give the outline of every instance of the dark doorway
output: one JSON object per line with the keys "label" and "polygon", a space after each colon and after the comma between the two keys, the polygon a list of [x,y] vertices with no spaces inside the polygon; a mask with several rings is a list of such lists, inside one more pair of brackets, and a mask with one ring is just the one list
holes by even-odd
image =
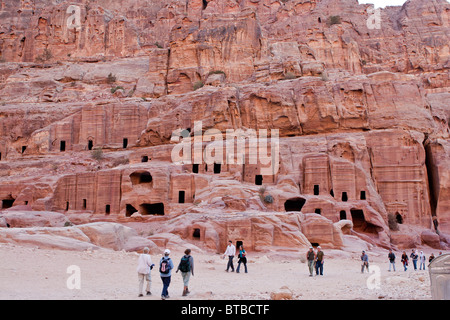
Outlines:
{"label": "dark doorway", "polygon": [[151,174],[147,171],[137,171],[130,174],[130,179],[133,185],[142,184],[152,183],[152,178]]}
{"label": "dark doorway", "polygon": [[28,146],[22,146],[22,154],[26,151],[27,147]]}
{"label": "dark doorway", "polygon": [[366,192],[365,191],[361,191],[360,194],[360,199],[362,200],[366,200]]}
{"label": "dark doorway", "polygon": [[179,191],[178,198],[178,203],[185,203],[185,191]]}
{"label": "dark doorway", "polygon": [[66,206],[65,211],[68,211],[69,209],[69,202],[66,202]]}
{"label": "dark doorway", "polygon": [[346,212],[345,210],[341,210],[340,213],[340,220],[345,220],[347,219]]}
{"label": "dark doorway", "polygon": [[403,224],[403,219],[402,215],[397,212],[395,215],[396,220],[398,224]]}
{"label": "dark doorway", "polygon": [[83,199],[82,202],[83,200],[82,208],[84,211],[87,207],[87,199]]}
{"label": "dark doorway", "polygon": [[63,152],[66,150],[66,142],[64,141],[60,141],[60,151]]}
{"label": "dark doorway", "polygon": [[123,148],[127,148],[128,144],[128,139],[127,138],[123,138]]}
{"label": "dark doorway", "polygon": [[92,150],[93,148],[93,140],[89,140],[88,143],[88,150]]}
{"label": "dark doorway", "polygon": [[237,241],[236,242],[236,249],[239,250],[240,246],[243,245],[243,241],[239,240]]}
{"label": "dark doorway", "polygon": [[342,200],[343,202],[347,202],[348,201],[348,197],[347,192],[342,192]]}
{"label": "dark doorway", "polygon": [[293,198],[286,200],[286,201],[284,205],[286,211],[301,211],[301,210],[304,205],[306,201],[305,199],[301,198]]}
{"label": "dark doorway", "polygon": [[199,228],[194,228],[193,233],[193,238],[199,240],[200,240],[201,236],[201,233]]}
{"label": "dark doorway", "polygon": [[192,171],[194,173],[198,173],[199,171],[199,164],[193,164]]}
{"label": "dark doorway", "polygon": [[314,185],[314,195],[319,195],[319,185]]}
{"label": "dark doorway", "polygon": [[141,161],[143,163],[148,162],[149,159],[148,156],[142,156]]}
{"label": "dark doorway", "polygon": [[12,207],[15,200],[16,199],[3,199],[2,202],[2,209],[12,208],[10,207]]}
{"label": "dark doorway", "polygon": [[262,185],[263,179],[262,175],[256,175],[255,178],[255,185]]}
{"label": "dark doorway", "polygon": [[143,215],[164,215],[164,204],[162,203],[156,203],[152,204],[144,203],[140,205],[140,213]]}
{"label": "dark doorway", "polygon": [[378,234],[377,233],[377,228],[376,226],[372,224],[367,222],[365,219],[363,210],[357,209],[352,209],[350,210],[353,223],[353,228],[355,231]]}
{"label": "dark doorway", "polygon": [[315,211],[315,213],[321,215],[321,209],[320,208],[316,208]]}
{"label": "dark doorway", "polygon": [[219,163],[214,163],[214,174],[220,174],[221,170],[221,164]]}
{"label": "dark doorway", "polygon": [[126,204],[126,216],[129,217],[134,213],[138,211],[130,204]]}
{"label": "dark doorway", "polygon": [[0,160],[1,162],[2,155],[0,151]]}
{"label": "dark doorway", "polygon": [[330,191],[330,194],[333,198],[334,196],[334,191],[332,188]]}
{"label": "dark doorway", "polygon": [[105,214],[109,215],[110,213],[110,209],[111,211],[110,206],[109,204],[105,206]]}

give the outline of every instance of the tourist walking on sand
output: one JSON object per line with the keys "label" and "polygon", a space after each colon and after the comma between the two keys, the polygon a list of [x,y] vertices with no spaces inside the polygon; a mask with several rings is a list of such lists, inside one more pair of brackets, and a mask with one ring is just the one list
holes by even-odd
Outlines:
{"label": "tourist walking on sand", "polygon": [[430,257],[429,258],[429,263],[431,263],[434,258],[435,258],[434,253],[431,253]]}
{"label": "tourist walking on sand", "polygon": [[190,293],[189,289],[188,289],[191,273],[193,277],[194,275],[194,260],[192,256],[190,255],[191,251],[191,249],[186,249],[184,253],[186,254],[181,258],[181,259],[177,269],[176,272],[181,271],[183,282],[184,287],[182,296],[185,296]]}
{"label": "tourist walking on sand", "polygon": [[236,247],[233,245],[231,240],[229,240],[229,243],[223,256],[223,257],[227,256],[228,257],[228,261],[226,271],[228,272],[230,268],[233,273],[234,271],[233,259],[236,253]]}
{"label": "tourist walking on sand", "polygon": [[422,270],[422,266],[423,266],[423,270],[425,270],[425,267],[426,257],[423,252],[424,251],[421,251],[419,257],[419,266],[420,264],[419,270]]}
{"label": "tourist walking on sand", "polygon": [[152,262],[151,256],[149,254],[149,249],[150,248],[146,247],[143,249],[143,253],[139,255],[137,269],[139,285],[139,291],[138,296],[141,297],[143,296],[143,289],[144,281],[145,279],[147,283],[146,288],[146,295],[151,295],[151,290],[150,292],[151,284],[151,269],[152,269],[154,265]]}
{"label": "tourist walking on sand", "polygon": [[362,251],[361,259],[362,263],[361,268],[361,273],[364,273],[364,268],[366,268],[368,273],[369,271],[369,260],[368,255],[364,252],[366,251]]}
{"label": "tourist walking on sand", "polygon": [[396,257],[392,250],[390,248],[388,256],[389,262],[389,272],[391,272],[391,265],[393,268],[394,272],[396,271],[395,266],[395,261]]}
{"label": "tourist walking on sand", "polygon": [[323,275],[324,254],[324,252],[322,251],[320,246],[319,245],[317,249],[318,249],[315,261],[316,275]]}
{"label": "tourist walking on sand", "polygon": [[408,263],[408,257],[405,251],[404,250],[401,258],[401,262],[402,262],[404,267],[404,271],[408,270],[407,269]]}
{"label": "tourist walking on sand", "polygon": [[313,276],[315,260],[315,253],[312,246],[308,248],[310,249],[309,250],[306,254],[307,261],[310,275],[308,276],[312,277]]}
{"label": "tourist walking on sand", "polygon": [[415,249],[413,249],[411,254],[410,257],[412,259],[415,272],[417,269],[417,265],[418,255]]}
{"label": "tourist walking on sand", "polygon": [[173,263],[170,257],[169,258],[170,252],[169,248],[164,251],[164,256],[161,258],[160,263],[160,276],[163,283],[163,287],[161,297],[162,300],[169,298],[169,294],[168,290],[171,280],[171,271],[174,267]]}
{"label": "tourist walking on sand", "polygon": [[240,266],[242,262],[244,264],[245,272],[246,273],[248,273],[247,267],[247,263],[246,252],[243,246],[242,244],[239,248],[239,252],[238,256],[239,260],[238,261],[238,265],[236,271],[238,274],[240,270]]}

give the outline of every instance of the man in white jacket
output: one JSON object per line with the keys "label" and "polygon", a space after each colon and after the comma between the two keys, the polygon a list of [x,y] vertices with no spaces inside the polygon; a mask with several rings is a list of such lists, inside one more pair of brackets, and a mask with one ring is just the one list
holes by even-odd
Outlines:
{"label": "man in white jacket", "polygon": [[228,262],[226,271],[228,272],[230,267],[231,267],[232,272],[234,272],[233,259],[236,253],[236,247],[233,245],[231,240],[230,240],[223,257],[228,256]]}
{"label": "man in white jacket", "polygon": [[150,286],[151,288],[151,268],[153,268],[154,264],[153,265],[151,257],[149,254],[149,248],[145,247],[143,250],[143,254],[140,254],[138,260],[138,265],[137,269],[139,284],[139,297],[141,297],[144,295],[142,293],[144,281],[145,280],[147,281],[146,292],[147,295],[151,295]]}

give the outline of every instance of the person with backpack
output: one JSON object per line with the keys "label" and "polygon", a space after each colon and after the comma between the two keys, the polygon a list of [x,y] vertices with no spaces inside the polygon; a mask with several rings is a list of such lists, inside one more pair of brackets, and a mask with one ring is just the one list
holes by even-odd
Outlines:
{"label": "person with backpack", "polygon": [[186,253],[185,254],[181,259],[177,269],[176,272],[181,271],[184,287],[182,296],[185,296],[190,293],[189,289],[188,288],[190,277],[190,275],[194,276],[194,262],[193,257],[189,254],[191,253],[191,249],[186,249],[184,253]]}
{"label": "person with backpack", "polygon": [[362,251],[361,258],[362,263],[361,268],[361,273],[364,273],[364,268],[366,268],[368,273],[369,271],[369,260],[368,255],[364,252],[366,251]]}
{"label": "person with backpack", "polygon": [[161,297],[162,301],[170,297],[169,296],[168,290],[171,280],[171,271],[174,267],[173,263],[170,257],[169,258],[170,252],[169,248],[164,251],[164,257],[161,258],[160,263],[160,267],[159,269],[161,278],[163,283],[163,287]]}
{"label": "person with backpack", "polygon": [[239,252],[238,256],[239,260],[238,261],[238,265],[236,271],[238,274],[240,270],[240,266],[242,262],[244,264],[245,272],[246,273],[248,273],[247,267],[247,263],[246,252],[243,246],[242,244],[239,248]]}

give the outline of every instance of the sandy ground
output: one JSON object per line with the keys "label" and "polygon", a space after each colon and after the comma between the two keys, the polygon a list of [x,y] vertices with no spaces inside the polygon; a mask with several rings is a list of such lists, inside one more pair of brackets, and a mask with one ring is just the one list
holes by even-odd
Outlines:
{"label": "sandy ground", "polygon": [[[225,272],[226,262],[217,254],[204,252],[192,254],[195,260],[195,276],[191,277],[190,286],[191,294],[187,297],[182,296],[183,285],[180,273],[173,273],[169,291],[171,299],[224,300],[238,299],[255,300],[271,299],[271,294],[281,292],[291,293],[294,299],[306,300],[313,299],[329,300],[342,299],[346,300],[355,299],[417,299],[424,300],[431,299],[430,288],[430,279],[428,271],[414,271],[411,264],[406,273],[399,262],[400,252],[396,252],[397,258],[397,272],[388,272],[387,250],[377,249],[369,252],[371,273],[361,273],[359,253],[350,253],[334,250],[324,250],[326,257],[323,276],[310,277],[306,264],[300,261],[299,256],[302,252],[288,254],[273,252],[265,254],[261,253],[249,253],[248,273]],[[117,252],[103,249],[91,252],[80,252],[40,249],[0,243],[0,299],[5,300],[27,299],[52,300],[78,299],[83,300],[101,300],[160,299],[162,283],[156,268],[152,270],[151,296],[138,297],[138,283],[136,271],[137,253]],[[80,289],[69,289],[67,283],[71,284],[75,274],[70,270],[69,266],[77,266],[79,271]],[[177,266],[183,252],[174,251],[171,256]],[[152,255],[153,262],[158,262],[161,255]],[[432,252],[436,255],[436,250],[423,251],[428,255]]]}

